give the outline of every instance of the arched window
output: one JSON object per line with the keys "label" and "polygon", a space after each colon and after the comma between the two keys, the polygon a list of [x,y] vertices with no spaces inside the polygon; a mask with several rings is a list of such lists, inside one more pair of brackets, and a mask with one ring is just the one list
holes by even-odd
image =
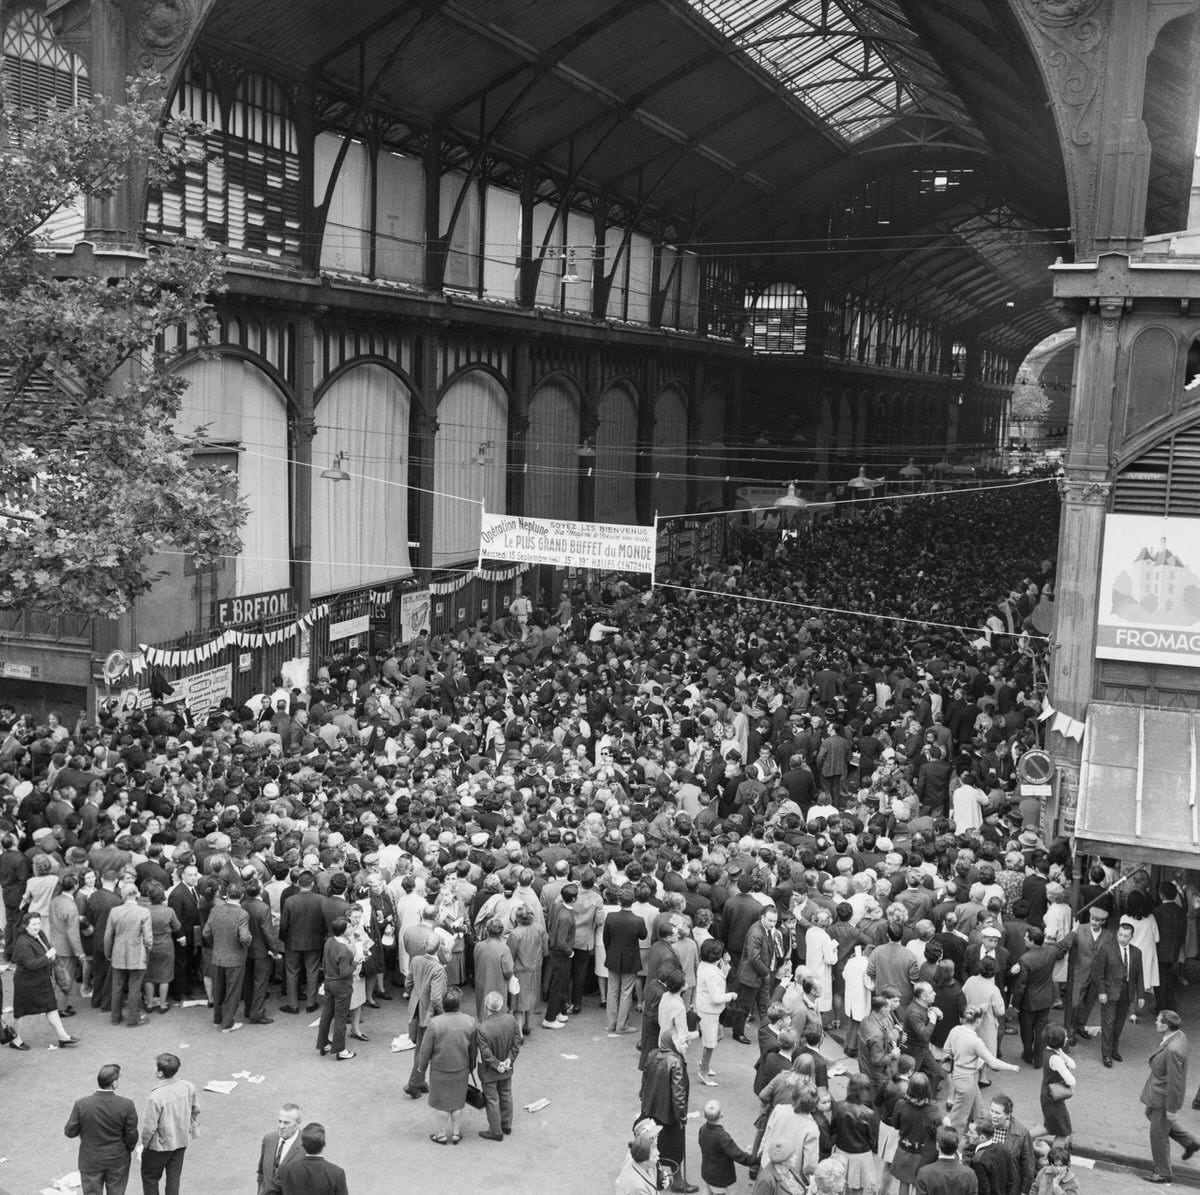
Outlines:
{"label": "arched window", "polygon": [[147,228],[151,231],[217,241],[233,249],[254,251],[274,256],[299,255],[302,196],[298,140],[285,92],[274,80],[261,73],[246,73],[232,90],[225,92],[199,56],[193,56],[172,103],[172,114],[209,125],[208,132],[188,137],[185,164],[148,202]]}
{"label": "arched window", "polygon": [[796,354],[805,352],[807,333],[807,299],[803,290],[791,283],[773,283],[757,293],[747,295],[746,320],[750,346],[756,353],[773,354]]}

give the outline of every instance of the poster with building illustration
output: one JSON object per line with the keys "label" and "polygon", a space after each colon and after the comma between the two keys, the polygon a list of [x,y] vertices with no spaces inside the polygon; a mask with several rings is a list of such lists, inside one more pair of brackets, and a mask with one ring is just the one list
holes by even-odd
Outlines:
{"label": "poster with building illustration", "polygon": [[1200,519],[1113,514],[1107,515],[1100,584],[1096,656],[1103,658],[1200,667]]}

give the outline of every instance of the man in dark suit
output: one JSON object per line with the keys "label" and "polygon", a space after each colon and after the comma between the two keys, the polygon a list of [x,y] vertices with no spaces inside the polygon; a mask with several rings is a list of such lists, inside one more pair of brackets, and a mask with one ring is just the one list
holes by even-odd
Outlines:
{"label": "man in dark suit", "polygon": [[301,871],[297,880],[299,890],[282,906],[280,936],[285,946],[286,1002],[280,1010],[292,1014],[299,1013],[299,979],[302,966],[306,973],[307,1012],[316,1011],[319,1006],[317,998],[318,974],[325,937],[325,924],[322,899],[314,890],[314,879],[311,872]]}
{"label": "man in dark suit", "polygon": [[138,1141],[138,1119],[134,1103],[114,1093],[122,1070],[117,1064],[107,1064],[98,1071],[96,1092],[75,1102],[64,1130],[67,1138],[79,1138],[78,1167],[80,1174],[82,1195],[125,1195],[132,1153]]}
{"label": "man in dark suit", "polygon": [[283,1168],[279,1177],[278,1188],[282,1195],[349,1195],[345,1171],[321,1157],[325,1144],[325,1133],[323,1125],[314,1122],[305,1125],[300,1134],[300,1140],[305,1156],[295,1163]]}
{"label": "man in dark suit", "polygon": [[1044,1037],[1050,1011],[1055,1001],[1054,967],[1061,954],[1059,946],[1045,943],[1043,930],[1032,925],[1025,935],[1026,949],[1018,965],[1018,974],[1013,986],[1011,1003],[1018,1011],[1022,1048],[1022,1059],[1030,1065],[1038,1067],[1042,1065]]}
{"label": "man in dark suit", "polygon": [[479,1024],[476,1030],[479,1081],[484,1095],[488,1128],[478,1134],[485,1139],[501,1142],[512,1132],[512,1081],[513,1067],[523,1041],[516,1017],[505,1010],[505,995],[491,990],[484,998],[485,1017]]}
{"label": "man in dark suit", "polygon": [[272,966],[272,958],[282,954],[285,949],[274,928],[270,906],[261,896],[261,883],[256,877],[245,881],[245,896],[241,905],[247,915],[252,940],[247,951],[244,991],[246,1020],[252,1024],[269,1024],[273,1021],[266,1013],[265,1005]]}
{"label": "man in dark suit", "polygon": [[177,915],[181,926],[175,938],[175,964],[171,995],[176,999],[183,1000],[189,998],[192,992],[199,989],[201,982],[201,917],[197,887],[200,877],[198,869],[190,863],[183,870],[180,880],[168,893],[167,904]]}
{"label": "man in dark suit", "polygon": [[1108,942],[1093,964],[1096,981],[1099,986],[1099,1001],[1101,1008],[1101,1054],[1104,1067],[1111,1067],[1114,1061],[1124,1061],[1119,1052],[1120,1036],[1131,1006],[1135,1005],[1138,1010],[1144,1007],[1145,999],[1141,951],[1131,944],[1134,927],[1126,921],[1118,927],[1116,938]]}
{"label": "man in dark suit", "polygon": [[[5,925],[12,928],[19,924],[21,916],[20,908],[26,882],[32,874],[32,868],[27,858],[18,848],[18,837],[12,834],[4,834],[0,839],[0,889],[6,914]],[[16,937],[16,933],[5,933],[4,959],[11,961],[12,949]]]}
{"label": "man in dark suit", "polygon": [[606,997],[608,1032],[624,1034],[636,1032],[628,1025],[633,1006],[637,974],[640,969],[640,942],[647,937],[648,932],[644,919],[630,910],[635,896],[633,887],[624,886],[617,897],[621,908],[605,918],[602,932],[608,976]]}
{"label": "man in dark suit", "polygon": [[93,1008],[108,1012],[111,1008],[112,971],[105,949],[105,942],[108,919],[114,909],[122,904],[122,897],[110,887],[106,887],[98,876],[96,888],[87,900],[87,917],[93,928],[93,958],[91,1003]]}
{"label": "man in dark suit", "polygon": [[277,1129],[265,1135],[262,1142],[256,1175],[258,1195],[279,1195],[281,1170],[302,1160],[304,1154],[299,1135],[301,1110],[295,1103],[285,1103],[280,1107],[277,1119]]}
{"label": "man in dark suit", "polygon": [[1155,989],[1156,1009],[1174,1009],[1176,1005],[1176,975],[1187,934],[1188,915],[1180,899],[1178,888],[1172,882],[1164,882],[1159,889],[1160,904],[1153,910],[1153,916],[1158,928],[1158,940],[1156,948],[1160,981]]}
{"label": "man in dark suit", "polygon": [[731,973],[736,976],[749,929],[758,921],[762,913],[762,904],[750,894],[753,882],[749,875],[741,875],[737,882],[737,892],[727,900],[722,910],[724,939],[731,962]]}
{"label": "man in dark suit", "polygon": [[792,1067],[794,1052],[798,1042],[798,1037],[795,1029],[789,1025],[779,1029],[776,1043],[761,1054],[755,1068],[755,1076],[753,1082],[754,1095],[759,1095],[776,1075]]}
{"label": "man in dark suit", "polygon": [[916,1189],[917,1195],[978,1195],[978,1183],[974,1170],[958,1161],[959,1135],[954,1127],[944,1126],[937,1130],[938,1160],[920,1168],[917,1173]]}
{"label": "man in dark suit", "polygon": [[747,932],[740,964],[737,971],[738,997],[733,1007],[735,1018],[733,1038],[743,1044],[750,1044],[745,1035],[746,1020],[753,1012],[757,1013],[760,1024],[766,1020],[774,974],[782,956],[781,936],[777,928],[779,911],[775,905],[763,907],[760,918]]}
{"label": "man in dark suit", "polygon": [[1089,923],[1073,931],[1062,940],[1069,943],[1068,1000],[1064,1013],[1064,1026],[1074,1032],[1076,1039],[1088,1040],[1094,1035],[1087,1027],[1087,1021],[1093,1010],[1100,990],[1093,973],[1094,962],[1114,936],[1107,928],[1108,911],[1096,904],[1089,911]]}
{"label": "man in dark suit", "polygon": [[1183,1160],[1188,1161],[1200,1148],[1200,1141],[1180,1125],[1177,1114],[1185,1099],[1188,1043],[1185,1034],[1180,1030],[1181,1018],[1172,1010],[1162,1010],[1156,1015],[1156,1029],[1163,1035],[1157,1048],[1151,1053],[1148,1062],[1150,1072],[1140,1097],[1149,1123],[1150,1140],[1154,1171],[1147,1179],[1156,1183],[1171,1183],[1173,1178],[1170,1154],[1170,1141],[1174,1140],[1183,1147]]}

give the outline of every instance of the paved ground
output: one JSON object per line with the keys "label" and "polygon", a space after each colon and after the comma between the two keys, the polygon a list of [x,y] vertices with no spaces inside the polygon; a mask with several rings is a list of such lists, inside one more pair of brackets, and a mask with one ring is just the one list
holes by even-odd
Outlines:
{"label": "paved ground", "polygon": [[[174,1010],[139,1029],[116,1027],[89,1009],[70,1023],[83,1043],[72,1052],[47,1049],[53,1035],[43,1024],[25,1022],[29,1054],[0,1049],[0,1159],[0,1195],[32,1195],[75,1167],[75,1149],[61,1132],[73,1099],[92,1090],[97,1067],[116,1060],[125,1068],[120,1091],[141,1105],[154,1079],[153,1058],[162,1049],[180,1053],[184,1074],[199,1086],[243,1070],[266,1076],[260,1085],[241,1080],[231,1095],[202,1094],[202,1134],[188,1152],[183,1192],[253,1193],[258,1143],[285,1099],[301,1103],[305,1119],[321,1120],[328,1130],[328,1157],[347,1168],[353,1195],[373,1195],[403,1188],[449,1195],[485,1190],[498,1193],[609,1192],[637,1106],[638,1075],[632,1038],[609,1039],[595,1002],[563,1032],[536,1031],[519,1058],[515,1081],[517,1110],[514,1135],[502,1145],[477,1138],[484,1114],[467,1110],[468,1133],[459,1147],[436,1147],[427,1140],[437,1121],[424,1102],[410,1101],[401,1091],[412,1055],[389,1053],[387,1042],[404,1028],[405,1006],[400,1000],[366,1015],[371,1038],[354,1061],[339,1063],[317,1056],[309,1016],[277,1016],[276,1024],[224,1036],[211,1027],[206,1008]],[[1121,1048],[1126,1061],[1107,1071],[1100,1066],[1097,1044],[1079,1046],[1079,1092],[1071,1103],[1078,1153],[1100,1159],[1095,1169],[1080,1172],[1084,1193],[1142,1188],[1139,1172],[1114,1168],[1149,1166],[1146,1125],[1138,1099],[1155,1033],[1149,1019],[1128,1028]],[[722,1084],[711,1091],[693,1082],[692,1108],[714,1094],[725,1105],[727,1126],[741,1144],[750,1144],[755,1101],[750,1091],[752,1049],[723,1041],[714,1060]],[[1019,1075],[1001,1075],[992,1091],[1007,1090],[1026,1124],[1038,1121],[1037,1077],[1025,1067]],[[1182,1002],[1185,1024],[1200,1020],[1200,987],[1192,986]],[[1179,1181],[1200,1183],[1200,1168],[1176,1166]],[[1200,1134],[1200,1113],[1184,1108],[1183,1121]],[[544,1097],[549,1107],[531,1114],[521,1106]],[[1192,1085],[1200,1079],[1200,1058],[1193,1042]],[[1006,1040],[1006,1056],[1016,1056],[1016,1038]]]}

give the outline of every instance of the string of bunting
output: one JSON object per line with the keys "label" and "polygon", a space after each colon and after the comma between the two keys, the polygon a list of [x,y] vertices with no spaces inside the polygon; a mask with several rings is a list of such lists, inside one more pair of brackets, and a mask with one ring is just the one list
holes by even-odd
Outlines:
{"label": "string of bunting", "polygon": [[1082,743],[1083,738],[1086,731],[1086,723],[1073,718],[1061,711],[1056,710],[1047,697],[1043,701],[1043,708],[1037,720],[1044,722],[1053,718],[1050,731]]}
{"label": "string of bunting", "polygon": [[532,566],[526,565],[516,565],[510,568],[497,570],[474,568],[452,581],[438,582],[431,582],[429,586],[430,592],[437,596],[444,596],[455,593],[466,586],[473,579],[479,579],[489,583],[505,583],[522,575]]}
{"label": "string of bunting", "polygon": [[192,666],[207,661],[224,650],[235,645],[242,648],[260,648],[267,645],[275,645],[310,628],[316,622],[328,617],[330,610],[328,603],[314,608],[288,626],[267,632],[253,632],[231,629],[224,632],[206,644],[194,648],[177,650],[167,650],[142,644],[138,645],[141,654],[147,665],[174,668]]}

